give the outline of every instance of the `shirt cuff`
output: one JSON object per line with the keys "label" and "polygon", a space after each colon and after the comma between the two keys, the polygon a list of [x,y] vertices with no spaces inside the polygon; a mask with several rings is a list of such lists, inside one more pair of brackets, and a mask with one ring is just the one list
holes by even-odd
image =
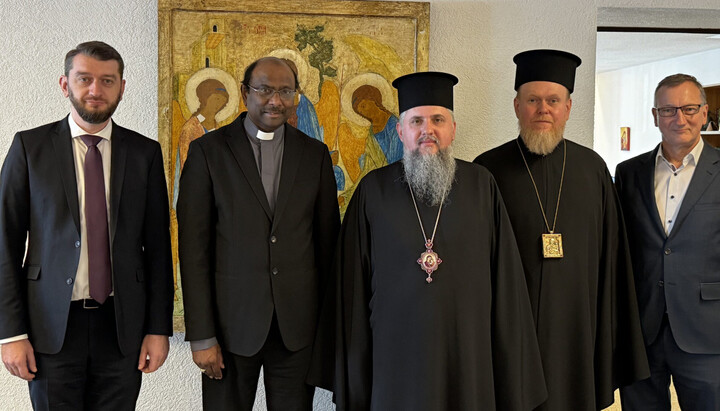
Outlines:
{"label": "shirt cuff", "polygon": [[0,340],[0,345],[17,341],[28,339],[28,335],[27,334],[24,334],[4,339]]}
{"label": "shirt cuff", "polygon": [[215,337],[211,337],[211,338],[195,341],[190,341],[191,349],[192,352],[208,349],[218,344],[217,338]]}

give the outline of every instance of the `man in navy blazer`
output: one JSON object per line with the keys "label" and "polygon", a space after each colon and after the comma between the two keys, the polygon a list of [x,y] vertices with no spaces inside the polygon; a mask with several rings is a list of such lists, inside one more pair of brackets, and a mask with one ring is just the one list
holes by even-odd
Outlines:
{"label": "man in navy blazer", "polygon": [[655,124],[662,134],[662,141],[655,150],[618,164],[615,179],[627,224],[642,326],[651,373],[650,378],[621,389],[623,410],[670,410],[669,387],[671,375],[682,410],[720,411],[720,152],[702,141],[700,132],[707,119],[708,107],[703,87],[694,76],[677,74],[664,78],[655,89],[655,106],[652,110]]}
{"label": "man in navy blazer", "polygon": [[[33,409],[133,410],[140,390],[141,372],[153,372],[164,362],[168,352],[168,335],[172,334],[173,293],[168,201],[160,144],[137,133],[119,126],[110,119],[124,92],[123,61],[115,49],[103,42],[87,42],[70,51],[65,59],[65,73],[60,79],[61,90],[72,103],[70,115],[60,121],[17,133],[5,159],[0,176],[0,341],[4,366],[14,375],[28,381]],[[105,287],[98,293],[98,272]],[[89,217],[99,211],[106,211],[97,220]],[[93,151],[101,155],[88,161]]]}

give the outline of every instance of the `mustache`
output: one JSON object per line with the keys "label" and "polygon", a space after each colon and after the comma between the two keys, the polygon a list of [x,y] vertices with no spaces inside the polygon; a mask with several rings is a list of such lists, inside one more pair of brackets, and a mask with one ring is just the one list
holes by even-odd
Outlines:
{"label": "mustache", "polygon": [[286,111],[284,110],[286,109],[280,108],[271,107],[264,110],[263,111],[267,113],[278,114],[282,114]]}
{"label": "mustache", "polygon": [[439,141],[436,137],[427,135],[423,135],[425,136],[421,136],[419,140],[418,138],[418,144],[425,143],[423,142],[431,141],[437,144]]}
{"label": "mustache", "polygon": [[553,120],[551,117],[545,116],[539,116],[535,118],[532,120],[537,121],[544,121],[553,122]]}

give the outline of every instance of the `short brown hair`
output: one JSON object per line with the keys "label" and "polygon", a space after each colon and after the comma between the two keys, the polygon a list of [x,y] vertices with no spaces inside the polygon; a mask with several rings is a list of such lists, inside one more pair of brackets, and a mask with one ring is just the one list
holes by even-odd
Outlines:
{"label": "short brown hair", "polygon": [[65,76],[68,76],[73,66],[73,60],[76,55],[81,54],[88,56],[101,61],[115,60],[118,61],[120,78],[123,79],[124,65],[123,60],[119,53],[111,46],[101,41],[92,41],[88,42],[85,42],[78,45],[67,53],[65,57]]}
{"label": "short brown hair", "polygon": [[655,90],[654,99],[654,105],[657,105],[657,98],[659,90],[664,87],[673,88],[671,87],[676,87],[687,82],[694,84],[698,89],[701,95],[702,103],[703,105],[707,104],[707,100],[705,91],[702,85],[694,76],[686,74],[679,73],[672,75],[666,77],[659,82]]}

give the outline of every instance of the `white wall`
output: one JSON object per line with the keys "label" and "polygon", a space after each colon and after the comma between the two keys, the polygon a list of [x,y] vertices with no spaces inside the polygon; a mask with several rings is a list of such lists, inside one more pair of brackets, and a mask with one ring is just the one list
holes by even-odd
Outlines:
{"label": "white wall", "polygon": [[[595,131],[594,148],[605,160],[611,173],[614,174],[617,163],[653,149],[660,141],[661,137],[652,120],[651,109],[653,105],[654,90],[660,80],[666,76],[680,72],[696,76],[701,83],[708,85],[720,83],[720,72],[717,68],[720,51],[714,50],[600,74],[596,77],[595,112]],[[679,6],[672,0],[654,0],[651,8],[646,0],[598,0],[598,26],[621,27],[656,27],[720,29],[720,9],[717,0],[694,0],[683,4],[681,9],[673,9]],[[620,151],[620,127],[631,126],[631,151]]]}
{"label": "white wall", "polygon": [[[516,120],[512,109],[514,69],[512,58],[516,53],[533,48],[557,48],[575,53],[584,60],[577,74],[573,111],[567,129],[568,138],[592,147],[595,70],[595,34],[597,7],[596,0],[508,0],[466,1],[436,0],[431,2],[430,69],[452,72],[460,78],[455,100],[458,129],[456,152],[460,158],[472,160],[477,154],[516,137]],[[68,102],[62,98],[57,82],[61,73],[64,54],[80,42],[94,39],[106,41],[116,47],[126,61],[126,95],[114,118],[119,123],[156,139],[157,125],[157,6],[155,1],[140,0],[52,1],[44,0],[0,1],[0,36],[5,43],[0,61],[0,80],[3,87],[0,97],[3,120],[0,124],[0,160],[4,158],[14,132],[59,119],[68,112]],[[191,362],[187,345],[178,334],[171,340],[171,356],[161,370],[145,379],[138,408],[142,410],[200,410],[199,372]],[[4,369],[0,372],[0,411],[29,409],[26,383],[10,376]],[[717,6],[716,0],[689,0],[682,4],[683,8],[708,8]],[[647,1],[605,0],[602,5],[608,7],[629,5],[642,8]],[[316,395],[316,410],[329,410],[328,394]],[[661,0],[655,7],[677,7],[677,1]]]}
{"label": "white wall", "polygon": [[[620,162],[653,149],[661,140],[660,132],[654,125],[651,109],[654,105],[654,91],[659,81],[668,75],[683,73],[694,75],[703,85],[720,85],[720,43],[718,49],[703,52],[598,74],[596,80],[595,140],[594,149],[605,159],[611,172],[614,173],[615,166]],[[620,151],[620,127],[631,127],[631,151]]]}

